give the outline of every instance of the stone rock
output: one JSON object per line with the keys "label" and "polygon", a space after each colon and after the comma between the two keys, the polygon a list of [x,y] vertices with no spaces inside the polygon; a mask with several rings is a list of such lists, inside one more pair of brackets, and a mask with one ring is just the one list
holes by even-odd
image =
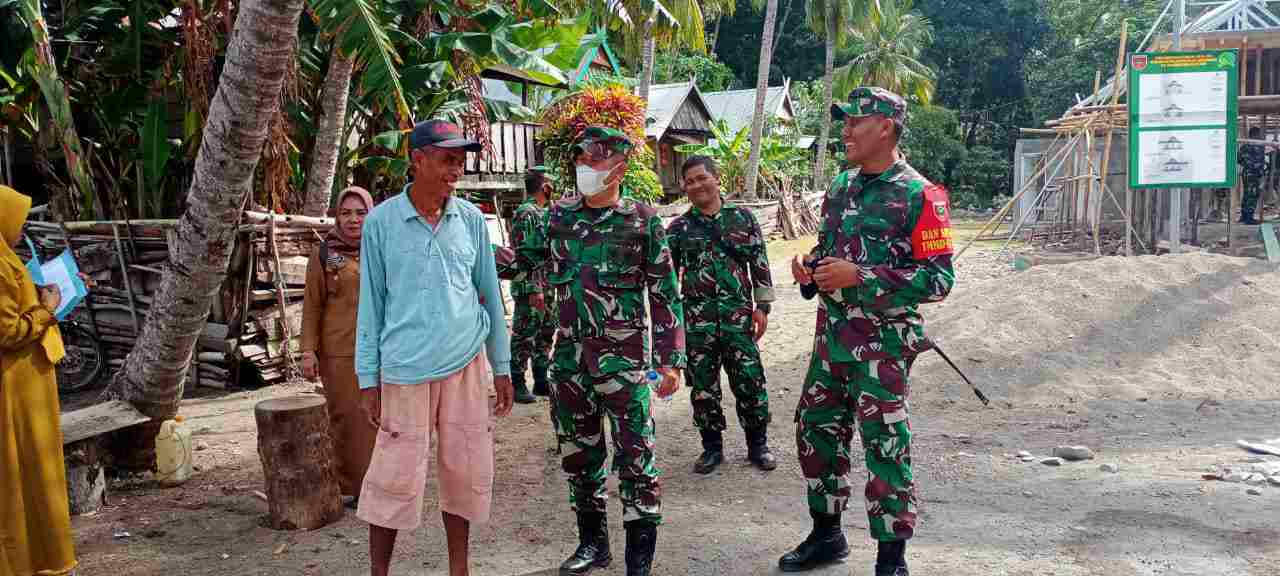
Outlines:
{"label": "stone rock", "polygon": [[1232,471],[1224,474],[1221,478],[1223,482],[1234,483],[1239,483],[1244,482],[1247,477],[1247,475],[1241,472]]}
{"label": "stone rock", "polygon": [[1255,473],[1267,476],[1274,476],[1280,474],[1280,462],[1265,462],[1263,463],[1255,463],[1250,469]]}
{"label": "stone rock", "polygon": [[1061,457],[1050,457],[1050,458],[1041,459],[1040,463],[1049,466],[1057,467],[1062,465],[1064,461]]}
{"label": "stone rock", "polygon": [[1053,456],[1061,458],[1068,461],[1076,461],[1089,460],[1094,458],[1094,454],[1092,450],[1085,446],[1059,446],[1054,448],[1053,452]]}
{"label": "stone rock", "polygon": [[1024,450],[1017,452],[1017,456],[1023,458],[1030,457],[1033,455],[1028,451]]}
{"label": "stone rock", "polygon": [[1119,466],[1115,464],[1107,463],[1101,465],[1099,469],[1103,472],[1108,473],[1114,474],[1119,472]]}
{"label": "stone rock", "polygon": [[194,450],[197,451],[203,451],[208,449],[209,447],[206,443],[202,442],[200,442],[195,445]]}
{"label": "stone rock", "polygon": [[1268,478],[1268,482],[1270,485],[1280,487],[1280,475],[1276,475]]}
{"label": "stone rock", "polygon": [[1036,460],[1037,459],[1033,456],[1028,454],[1029,455],[1023,456],[1022,455],[1019,459],[1023,462],[1032,462]]}
{"label": "stone rock", "polygon": [[1027,491],[1023,491],[1022,494],[1025,497],[1029,498],[1034,496],[1033,492]]}
{"label": "stone rock", "polygon": [[1245,484],[1253,486],[1262,486],[1267,484],[1267,477],[1259,474],[1254,473],[1247,476],[1244,481]]}
{"label": "stone rock", "polygon": [[1247,490],[1247,494],[1255,496],[1259,496],[1262,495],[1262,491],[1256,488],[1250,488]]}

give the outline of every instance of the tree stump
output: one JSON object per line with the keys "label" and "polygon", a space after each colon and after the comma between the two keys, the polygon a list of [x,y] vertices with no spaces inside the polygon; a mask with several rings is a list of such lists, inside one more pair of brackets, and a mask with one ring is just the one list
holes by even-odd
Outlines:
{"label": "tree stump", "polygon": [[102,442],[112,433],[136,430],[150,419],[125,402],[116,400],[61,414],[60,419],[70,514],[81,515],[97,512],[105,504],[107,491],[104,457]]}
{"label": "tree stump", "polygon": [[99,511],[105,503],[107,487],[100,449],[97,438],[89,438],[64,446],[64,459],[68,492],[70,515],[75,516],[89,514]]}
{"label": "tree stump", "polygon": [[270,527],[279,530],[313,530],[342,518],[343,512],[325,398],[312,395],[300,395],[292,397],[264,400],[255,406],[259,452],[262,463],[268,500]]}

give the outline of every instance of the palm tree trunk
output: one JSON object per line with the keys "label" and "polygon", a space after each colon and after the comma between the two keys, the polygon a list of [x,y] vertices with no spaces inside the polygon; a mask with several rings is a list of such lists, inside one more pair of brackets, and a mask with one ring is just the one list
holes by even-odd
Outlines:
{"label": "palm tree trunk", "polygon": [[782,17],[778,22],[771,50],[771,54],[776,52],[778,44],[782,37],[786,35],[786,26],[794,3],[793,0],[785,0],[786,4],[782,13]]}
{"label": "palm tree trunk", "polygon": [[777,0],[768,0],[767,3],[760,52],[754,110],[751,133],[751,149],[748,162],[748,172],[745,187],[744,197],[749,200],[755,199],[759,172],[760,157],[765,117],[765,106],[771,63],[774,31],[777,14]]}
{"label": "palm tree trunk", "polygon": [[354,59],[343,56],[335,42],[324,84],[322,105],[323,114],[315,139],[312,164],[308,172],[305,205],[303,211],[306,216],[324,216],[329,206],[346,114],[351,75],[354,67]]}
{"label": "palm tree trunk", "polygon": [[139,339],[103,396],[109,399],[123,399],[154,420],[150,426],[137,427],[112,443],[121,466],[126,468],[153,463],[153,440],[158,421],[175,415],[195,346],[225,275],[241,215],[271,123],[278,109],[287,66],[293,57],[303,0],[242,0],[195,163],[186,210],[177,224],[175,243]]}
{"label": "palm tree trunk", "polygon": [[[823,89],[824,115],[829,114],[833,101],[833,84],[836,34],[836,19],[832,4],[829,0],[826,4],[825,64],[824,85]],[[831,121],[823,121],[821,127],[817,142],[817,156],[813,176],[813,186],[826,188],[825,167],[827,155],[827,144],[830,134]]]}
{"label": "palm tree trunk", "polygon": [[60,77],[51,48],[47,24],[42,15],[40,0],[24,0],[19,3],[20,10],[33,30],[35,62],[32,72],[44,98],[61,144],[66,165],[73,187],[72,198],[66,202],[50,202],[51,207],[64,205],[80,211],[72,214],[54,214],[61,220],[73,220],[94,212],[95,187],[88,165],[88,160],[84,155],[72,115],[67,89]]}
{"label": "palm tree trunk", "polygon": [[710,59],[715,60],[716,58],[716,46],[718,43],[720,28],[724,16],[722,14],[716,16],[715,23],[710,44],[709,51]]}
{"label": "palm tree trunk", "polygon": [[652,33],[653,22],[651,17],[642,24],[640,32],[643,41],[642,56],[642,68],[639,89],[639,96],[647,102],[652,82],[656,43]]}

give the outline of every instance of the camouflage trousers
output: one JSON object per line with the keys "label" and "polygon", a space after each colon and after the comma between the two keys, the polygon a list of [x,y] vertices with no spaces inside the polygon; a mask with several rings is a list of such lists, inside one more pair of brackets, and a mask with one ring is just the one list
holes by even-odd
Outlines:
{"label": "camouflage trousers", "polygon": [[765,375],[757,344],[750,333],[724,331],[712,332],[692,332],[687,333],[688,374],[694,422],[699,430],[722,431],[726,429],[726,420],[722,406],[722,391],[720,381],[720,373],[722,365],[727,374],[731,390],[735,399],[738,420],[744,430],[764,428],[770,421],[770,417]]}
{"label": "camouflage trousers", "polygon": [[569,475],[570,501],[576,511],[607,512],[606,480],[608,472],[607,453],[603,420],[607,415],[614,451],[612,468],[618,475],[624,522],[643,520],[661,524],[660,502],[661,498],[660,473],[655,463],[655,424],[652,415],[653,394],[643,371],[628,371],[602,376],[591,376],[585,369],[565,370],[558,364],[552,367],[551,377],[556,389],[554,404],[560,445],[562,452],[562,469]]}
{"label": "camouflage trousers", "polygon": [[1244,189],[1241,202],[1241,214],[1242,218],[1252,218],[1255,213],[1263,184],[1263,176],[1254,177],[1246,176],[1244,180]]}
{"label": "camouflage trousers", "polygon": [[550,313],[551,308],[539,310],[529,305],[526,296],[516,298],[512,324],[511,353],[513,371],[523,372],[531,362],[534,373],[549,369],[551,349],[557,322],[556,318]]}
{"label": "camouflage trousers", "polygon": [[878,541],[904,540],[912,537],[916,523],[916,502],[909,447],[911,435],[908,417],[908,375],[912,360],[896,358],[850,363],[827,363],[815,354],[811,359],[796,413],[798,456],[807,485],[808,504],[811,510],[831,515],[844,510],[852,493],[848,477],[851,464],[851,446],[854,424],[858,424],[868,475],[864,495],[871,535]]}

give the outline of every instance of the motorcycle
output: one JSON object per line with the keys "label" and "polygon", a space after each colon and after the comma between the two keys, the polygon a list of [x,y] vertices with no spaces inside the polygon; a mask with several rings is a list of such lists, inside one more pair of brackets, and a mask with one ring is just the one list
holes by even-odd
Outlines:
{"label": "motorcycle", "polygon": [[80,321],[70,317],[58,324],[66,354],[62,360],[56,365],[58,388],[61,393],[76,392],[92,388],[107,365],[105,351],[101,342],[94,337],[93,332]]}

